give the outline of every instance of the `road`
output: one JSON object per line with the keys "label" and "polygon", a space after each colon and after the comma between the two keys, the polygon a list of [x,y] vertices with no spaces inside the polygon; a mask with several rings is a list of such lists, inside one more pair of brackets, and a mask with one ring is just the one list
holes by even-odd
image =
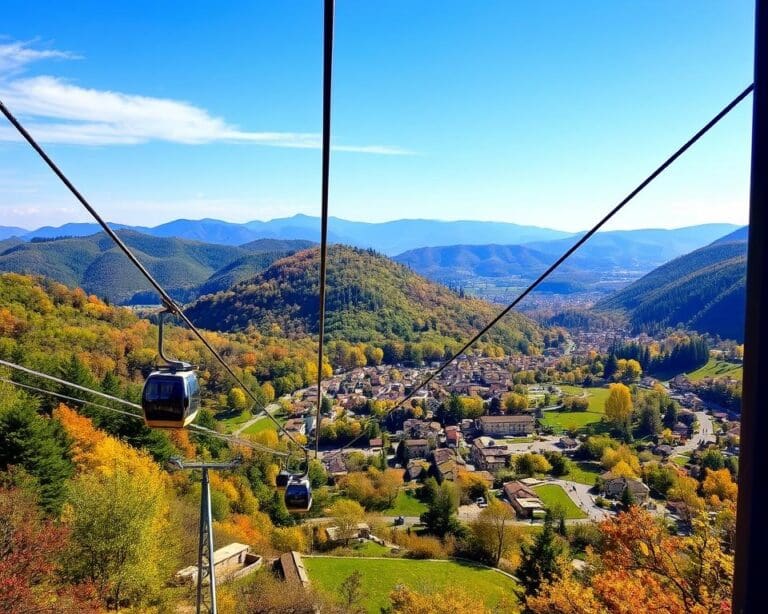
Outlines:
{"label": "road", "polygon": [[705,411],[700,411],[695,413],[699,426],[699,431],[693,435],[693,437],[684,444],[675,448],[676,453],[691,452],[698,448],[703,443],[712,443],[716,441],[714,431],[713,420]]}

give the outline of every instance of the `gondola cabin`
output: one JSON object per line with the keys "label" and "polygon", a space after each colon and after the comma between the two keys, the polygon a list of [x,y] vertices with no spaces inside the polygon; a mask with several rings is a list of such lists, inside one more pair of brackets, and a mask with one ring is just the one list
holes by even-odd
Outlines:
{"label": "gondola cabin", "polygon": [[142,407],[146,424],[150,427],[157,428],[182,428],[193,422],[200,408],[200,390],[195,370],[158,370],[151,373],[145,382],[142,394]]}
{"label": "gondola cabin", "polygon": [[276,479],[276,486],[278,490],[285,491],[291,479],[292,474],[284,469],[277,474]]}
{"label": "gondola cabin", "polygon": [[287,510],[292,513],[306,513],[310,510],[313,500],[311,486],[308,477],[300,475],[298,476],[292,476],[289,481],[285,492],[284,499]]}

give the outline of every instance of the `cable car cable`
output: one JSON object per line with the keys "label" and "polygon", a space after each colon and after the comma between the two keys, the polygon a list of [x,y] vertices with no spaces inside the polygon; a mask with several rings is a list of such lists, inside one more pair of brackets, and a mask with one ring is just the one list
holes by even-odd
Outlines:
{"label": "cable car cable", "polygon": [[[420,389],[428,384],[457,358],[463,354],[515,307],[612,218],[620,211],[646,187],[731,111],[754,90],[754,83],[748,86],[649,175],[597,223],[567,250],[490,322],[477,333],[455,353],[415,387],[410,393],[384,414],[385,417],[401,407],[416,395]],[[343,446],[339,450],[344,450],[363,437],[365,433],[361,433]]]}
{"label": "cable car cable", "polygon": [[322,114],[322,173],[321,196],[321,230],[320,253],[319,308],[319,327],[318,350],[317,379],[317,400],[315,424],[315,460],[319,454],[319,436],[321,415],[323,354],[325,319],[328,216],[331,126],[333,37],[334,15],[334,0],[325,0],[324,4],[323,55],[323,91]]}
{"label": "cable car cable", "polygon": [[[50,380],[65,386],[72,387],[87,393],[99,396],[111,401],[119,403],[135,409],[142,410],[141,405],[110,395],[40,372],[2,360],[0,360],[0,364],[41,378]],[[200,425],[193,424],[188,427],[203,434],[225,441],[234,445],[239,445],[281,456],[290,456],[290,453],[254,442],[218,432]],[[87,404],[111,411],[120,414],[144,420],[142,414],[111,408],[94,402],[81,399],[14,381],[0,376],[0,380],[18,387],[80,403]]]}
{"label": "cable car cable", "polygon": [[136,267],[159,294],[165,307],[172,313],[180,317],[189,328],[228,373],[231,378],[238,384],[253,401],[259,413],[264,412],[273,423],[296,445],[303,448],[283,425],[263,407],[259,407],[260,401],[254,394],[240,379],[229,365],[193,323],[182,309],[155,279],[117,234],[104,220],[60,169],[10,111],[0,99],[0,111],[54,173],[100,225],[105,232]]}

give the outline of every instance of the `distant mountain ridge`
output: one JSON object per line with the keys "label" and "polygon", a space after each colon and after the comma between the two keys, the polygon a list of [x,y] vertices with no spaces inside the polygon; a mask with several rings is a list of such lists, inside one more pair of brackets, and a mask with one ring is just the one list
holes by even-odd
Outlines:
{"label": "distant mountain ridge", "polygon": [[[372,249],[390,255],[426,245],[441,245],[466,242],[467,237],[482,237],[482,242],[499,242],[517,244],[532,241],[544,241],[568,236],[572,233],[549,229],[503,222],[463,221],[447,221],[408,219],[376,223],[352,221],[330,216],[329,221],[329,241]],[[181,219],[151,227],[110,224],[114,229],[128,229],[159,237],[172,237],[235,246],[261,238],[292,239],[318,241],[320,230],[320,218],[298,214],[287,218],[278,218],[267,221],[253,221],[241,224],[212,219],[193,220]],[[16,235],[27,241],[36,237],[45,238],[91,235],[101,230],[96,224],[76,223],[28,231],[13,227],[0,227],[0,239]]]}
{"label": "distant mountain ridge", "polygon": [[[150,272],[171,294],[176,300],[185,301],[207,292],[217,292],[259,272],[277,259],[314,244],[306,241],[254,241],[244,247],[210,244],[175,238],[154,237],[131,230],[119,230],[118,234]],[[104,233],[97,233],[89,236],[54,239],[35,239],[29,242],[7,239],[0,243],[0,271],[5,271],[45,276],[72,287],[78,287],[116,303],[135,302],[156,302],[157,298],[144,278]]]}
{"label": "distant mountain ridge", "polygon": [[[625,315],[634,329],[652,331],[682,324],[688,328],[742,341],[744,337],[744,326],[746,291],[746,260],[747,242],[743,240],[732,241],[728,236],[663,265],[619,292],[597,303],[594,309],[599,312],[618,312]],[[744,235],[742,228],[732,235],[737,238]]]}
{"label": "distant mountain ridge", "polygon": [[[596,234],[561,266],[548,281],[552,283],[570,283],[574,289],[585,289],[610,280],[625,279],[625,283],[637,278],[674,258],[710,243],[733,229],[733,224],[709,224],[677,229],[643,229],[628,231],[609,231]],[[399,254],[395,259],[433,280],[454,285],[461,285],[482,278],[496,279],[505,278],[512,284],[516,278],[523,284],[536,278],[577,240],[575,236],[562,239],[518,245],[462,245],[420,248]]]}

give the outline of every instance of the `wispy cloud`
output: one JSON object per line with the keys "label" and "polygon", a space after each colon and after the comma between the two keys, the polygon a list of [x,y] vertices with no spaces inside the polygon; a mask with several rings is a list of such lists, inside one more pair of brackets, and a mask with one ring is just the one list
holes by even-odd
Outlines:
{"label": "wispy cloud", "polygon": [[[28,64],[45,59],[67,59],[78,57],[68,52],[32,49],[27,42],[0,45],[0,97],[12,111],[25,119],[26,126],[33,136],[43,142],[82,145],[132,145],[158,141],[186,144],[204,144],[218,142],[245,143],[276,147],[316,149],[320,147],[320,137],[317,133],[263,132],[243,130],[197,106],[183,101],[81,87],[57,77],[44,75],[28,77],[18,75]],[[401,148],[383,145],[352,145],[336,144],[333,150],[382,155],[405,155],[412,153]],[[0,130],[0,140],[11,141],[20,138],[9,128]]]}
{"label": "wispy cloud", "polygon": [[19,72],[24,69],[27,65],[41,60],[58,59],[80,59],[79,55],[69,52],[56,50],[36,49],[31,46],[33,42],[25,41],[16,41],[9,43],[0,43],[0,75],[11,75]]}

